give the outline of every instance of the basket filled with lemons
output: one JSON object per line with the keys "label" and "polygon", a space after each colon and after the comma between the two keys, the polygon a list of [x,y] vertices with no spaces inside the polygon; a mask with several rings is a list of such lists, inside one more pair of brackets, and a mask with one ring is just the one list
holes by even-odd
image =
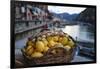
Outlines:
{"label": "basket filled with lemons", "polygon": [[36,37],[32,38],[33,37],[28,38],[28,41],[26,42],[26,46],[22,49],[21,50],[25,59],[27,63],[32,65],[37,64],[35,65],[42,64],[48,64],[63,63],[69,63],[73,58],[74,52],[74,48],[75,50],[76,46],[75,42],[72,37],[65,33],[61,31],[52,31],[48,30],[50,31],[43,31],[36,35]]}

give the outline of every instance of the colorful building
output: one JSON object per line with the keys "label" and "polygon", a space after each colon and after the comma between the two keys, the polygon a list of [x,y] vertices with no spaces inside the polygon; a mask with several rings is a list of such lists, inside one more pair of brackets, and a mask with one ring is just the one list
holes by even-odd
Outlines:
{"label": "colorful building", "polygon": [[16,38],[15,39],[17,40],[25,37],[34,36],[32,35],[40,31],[41,29],[39,28],[43,27],[41,28],[46,28],[48,23],[49,23],[50,17],[52,17],[49,12],[48,10],[48,6],[46,5],[41,5],[43,4],[40,5],[32,3],[33,4],[25,3],[26,4],[22,3],[24,4],[20,3],[16,3],[15,8],[15,34]]}

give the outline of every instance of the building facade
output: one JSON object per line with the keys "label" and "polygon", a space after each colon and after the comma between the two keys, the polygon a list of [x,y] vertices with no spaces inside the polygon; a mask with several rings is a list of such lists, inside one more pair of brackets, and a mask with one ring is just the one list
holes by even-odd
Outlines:
{"label": "building facade", "polygon": [[49,20],[50,15],[48,14],[50,14],[48,10],[48,6],[47,5],[37,4],[32,3],[34,4],[24,3],[26,4],[22,3],[16,3],[15,8],[15,39],[17,40],[22,38],[31,36],[36,33],[40,31],[42,27],[43,28],[46,27],[47,24]]}

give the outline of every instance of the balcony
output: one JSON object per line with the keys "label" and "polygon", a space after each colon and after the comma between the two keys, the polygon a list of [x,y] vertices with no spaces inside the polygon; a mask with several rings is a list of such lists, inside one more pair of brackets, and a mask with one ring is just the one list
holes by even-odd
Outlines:
{"label": "balcony", "polygon": [[38,23],[32,23],[37,21],[30,20],[32,21],[28,20],[22,20],[24,21],[21,20],[17,22],[21,22],[23,25],[23,22],[27,22],[25,23],[29,22],[29,25],[28,26],[24,25],[23,26],[19,25],[21,26],[15,28],[15,34],[21,33],[29,30],[38,28],[43,26],[47,24],[49,22],[41,22],[43,21],[39,22],[38,20]]}

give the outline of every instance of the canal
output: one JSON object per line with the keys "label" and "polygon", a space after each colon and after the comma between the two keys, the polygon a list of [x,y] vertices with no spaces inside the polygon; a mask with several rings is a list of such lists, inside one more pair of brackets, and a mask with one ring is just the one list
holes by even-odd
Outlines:
{"label": "canal", "polygon": [[66,33],[67,33],[75,39],[75,40],[80,41],[84,41],[88,42],[86,41],[90,42],[94,42],[94,33],[93,33],[90,31],[88,31],[90,27],[86,25],[68,25],[70,26],[65,26],[65,28],[61,28],[61,30],[65,32]]}

